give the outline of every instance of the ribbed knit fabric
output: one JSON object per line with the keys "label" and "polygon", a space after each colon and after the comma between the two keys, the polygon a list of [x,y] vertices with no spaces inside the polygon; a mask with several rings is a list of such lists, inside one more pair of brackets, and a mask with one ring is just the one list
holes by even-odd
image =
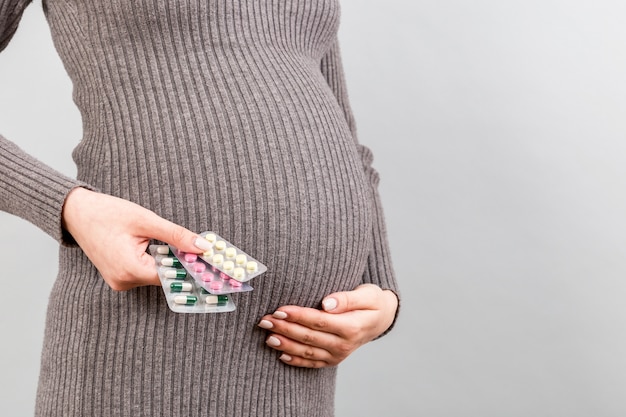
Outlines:
{"label": "ribbed knit fabric", "polygon": [[[78,247],[61,246],[59,273],[50,297],[35,414],[42,416],[333,416],[336,368],[308,369],[287,366],[278,360],[279,353],[265,346],[266,332],[256,327],[260,317],[285,304],[319,307],[323,296],[368,282],[397,291],[387,246],[384,223],[377,192],[378,174],[371,168],[371,151],[357,144],[336,39],[339,18],[338,0],[109,0],[43,0],[54,42],[74,85],[74,99],[83,117],[84,137],[73,153],[79,180],[69,179],[30,157],[6,139],[0,137],[0,209],[24,217],[61,242],[60,213],[65,196],[74,187],[82,185],[133,201],[194,231],[214,230],[267,264],[269,272],[253,281],[254,291],[235,295],[236,312],[224,314],[174,314],[168,309],[160,288],[147,287],[113,293]],[[28,0],[0,0],[0,48],[6,47]]]}

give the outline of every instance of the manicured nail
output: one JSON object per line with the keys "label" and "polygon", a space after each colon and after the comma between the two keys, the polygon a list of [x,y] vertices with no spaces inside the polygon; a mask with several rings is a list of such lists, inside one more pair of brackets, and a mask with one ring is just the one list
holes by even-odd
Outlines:
{"label": "manicured nail", "polygon": [[266,342],[269,346],[276,347],[280,346],[281,343],[279,339],[273,336],[270,336],[267,340]]}
{"label": "manicured nail", "polygon": [[205,239],[201,237],[199,237],[194,241],[195,246],[203,251],[206,251],[212,248],[212,246],[210,242],[209,242]]}
{"label": "manicured nail", "polygon": [[273,328],[273,324],[271,321],[265,320],[261,320],[258,324],[258,326],[265,329],[269,329]]}
{"label": "manicured nail", "polygon": [[329,299],[324,300],[322,304],[325,311],[330,311],[334,310],[337,306],[337,302],[336,299],[332,298],[327,298]]}
{"label": "manicured nail", "polygon": [[286,319],[288,314],[282,311],[275,311],[272,316],[278,319]]}
{"label": "manicured nail", "polygon": [[278,358],[281,360],[285,362],[288,362],[292,360],[292,358],[291,356],[284,353]]}

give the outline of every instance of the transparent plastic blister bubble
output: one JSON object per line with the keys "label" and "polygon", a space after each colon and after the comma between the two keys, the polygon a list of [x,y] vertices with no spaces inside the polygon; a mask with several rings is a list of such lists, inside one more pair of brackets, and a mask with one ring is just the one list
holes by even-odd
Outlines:
{"label": "transparent plastic blister bubble", "polygon": [[[161,265],[157,267],[157,272],[169,307],[172,311],[180,313],[217,313],[234,311],[236,307],[230,295],[216,295],[210,293],[196,283],[194,279],[189,275],[185,269],[174,266],[165,266]],[[152,256],[158,260],[168,255],[159,252],[165,252],[163,248],[170,249],[166,246],[158,245],[151,245],[149,249]]]}
{"label": "transparent plastic blister bubble", "polygon": [[199,234],[204,238],[212,245],[212,248],[200,255],[200,259],[216,269],[221,273],[240,282],[246,282],[262,274],[267,271],[267,267],[259,261],[237,247],[216,233],[211,231],[207,231]]}

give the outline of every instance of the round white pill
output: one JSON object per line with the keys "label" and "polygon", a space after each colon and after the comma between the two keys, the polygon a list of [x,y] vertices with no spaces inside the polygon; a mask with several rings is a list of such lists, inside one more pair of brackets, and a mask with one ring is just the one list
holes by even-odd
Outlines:
{"label": "round white pill", "polygon": [[232,271],[234,267],[234,263],[231,261],[225,261],[223,267],[225,271]]}
{"label": "round white pill", "polygon": [[234,269],[234,274],[233,274],[235,279],[240,279],[244,277],[245,273],[243,268],[239,267],[238,267]]}
{"label": "round white pill", "polygon": [[253,261],[251,261],[246,264],[246,270],[251,273],[254,272],[256,272],[258,268],[258,266],[257,262]]}
{"label": "round white pill", "polygon": [[209,258],[213,256],[214,254],[213,250],[211,249],[208,250],[203,253],[203,256]]}
{"label": "round white pill", "polygon": [[220,265],[224,262],[224,258],[222,254],[215,254],[212,259],[212,263],[216,265]]}
{"label": "round white pill", "polygon": [[205,239],[211,243],[214,243],[216,241],[217,237],[216,235],[212,233],[207,233],[209,234],[205,235]]}
{"label": "round white pill", "polygon": [[235,261],[237,265],[244,265],[247,261],[247,256],[243,254],[239,254],[241,255],[237,255]]}
{"label": "round white pill", "polygon": [[234,259],[237,253],[236,249],[233,247],[228,247],[230,248],[226,248],[225,253],[226,258],[232,259],[233,257]]}
{"label": "round white pill", "polygon": [[223,251],[226,247],[226,242],[222,240],[215,242],[215,249],[218,251]]}

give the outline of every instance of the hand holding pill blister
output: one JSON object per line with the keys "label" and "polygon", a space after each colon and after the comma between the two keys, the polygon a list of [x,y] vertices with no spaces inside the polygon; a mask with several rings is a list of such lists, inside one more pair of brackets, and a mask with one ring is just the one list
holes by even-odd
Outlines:
{"label": "hand holding pill blister", "polygon": [[169,306],[172,311],[186,313],[212,313],[234,311],[235,305],[229,294],[239,292],[250,291],[254,289],[246,282],[253,278],[262,274],[267,270],[266,266],[239,249],[213,232],[205,232],[200,235],[211,244],[211,248],[200,256],[190,253],[185,253],[172,246],[160,245],[150,245],[149,251],[156,261],[158,275]]}

